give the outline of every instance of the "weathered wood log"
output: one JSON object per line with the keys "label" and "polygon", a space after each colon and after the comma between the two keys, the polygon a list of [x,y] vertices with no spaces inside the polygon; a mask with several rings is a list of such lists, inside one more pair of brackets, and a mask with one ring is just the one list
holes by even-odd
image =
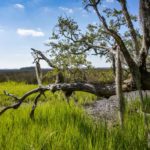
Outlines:
{"label": "weathered wood log", "polygon": [[[16,96],[5,91],[4,94],[13,98],[18,101],[15,104],[8,106],[4,108],[0,111],[0,115],[1,115],[6,111],[10,109],[15,109],[19,108],[22,103],[23,103],[26,98],[33,94],[37,93],[42,93],[42,94],[47,91],[55,92],[60,90],[65,92],[68,91],[82,91],[94,94],[98,96],[104,97],[108,97],[115,94],[115,84],[107,85],[94,84],[86,83],[62,83],[58,84],[52,84],[45,86],[41,86],[30,91],[26,93],[21,97],[20,98]],[[33,105],[37,105],[37,98],[35,98],[35,104]],[[33,106],[32,111],[35,110],[35,106]],[[39,98],[42,95],[40,94],[40,96],[36,96]]]}
{"label": "weathered wood log", "polygon": [[[13,94],[7,93],[9,92],[4,91],[4,94],[13,98],[17,101],[15,104],[8,106],[4,108],[0,111],[0,115],[1,115],[6,111],[10,109],[15,109],[19,108],[22,103],[23,103],[26,98],[33,94],[38,93],[39,96],[39,92],[40,93],[44,94],[44,92],[49,91],[53,92],[53,93],[57,91],[65,91],[63,92],[69,91],[73,91],[71,92],[77,91],[81,91],[90,93],[94,94],[99,97],[103,97],[107,98],[113,95],[115,95],[116,91],[115,83],[113,84],[101,84],[83,83],[62,83],[58,84],[50,84],[46,86],[41,86],[30,91],[29,91],[26,93],[21,97],[16,96]],[[131,86],[132,84],[131,80],[127,80],[129,81],[124,82],[123,88],[123,92],[128,92],[137,89],[133,86]],[[35,99],[35,105],[37,105],[37,99]],[[147,87],[147,90],[150,90],[150,85],[148,89]],[[33,109],[35,110],[35,106]],[[38,96],[37,96],[38,98],[40,97]],[[40,95],[41,97],[41,94]]]}

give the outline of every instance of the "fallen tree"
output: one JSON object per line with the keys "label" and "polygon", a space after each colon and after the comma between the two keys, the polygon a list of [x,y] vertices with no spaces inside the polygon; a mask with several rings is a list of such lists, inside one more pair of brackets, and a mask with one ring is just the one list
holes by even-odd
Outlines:
{"label": "fallen tree", "polygon": [[[33,94],[37,93],[37,97],[35,98],[33,107],[35,108],[37,104],[38,99],[43,95],[44,95],[44,92],[49,91],[55,93],[53,92],[59,91],[68,92],[81,91],[91,93],[96,95],[100,97],[105,97],[107,98],[113,95],[115,95],[115,84],[102,85],[98,84],[82,83],[65,83],[55,84],[56,83],[45,86],[41,86],[30,91],[26,93],[21,97],[16,97],[18,96],[9,93],[5,91],[4,90],[4,94],[15,99],[16,101],[16,103],[10,106],[6,107],[0,111],[0,115],[1,115],[6,111],[10,109],[17,109],[23,103],[26,98]],[[126,88],[126,90],[124,87],[124,91],[130,91],[130,90]]]}

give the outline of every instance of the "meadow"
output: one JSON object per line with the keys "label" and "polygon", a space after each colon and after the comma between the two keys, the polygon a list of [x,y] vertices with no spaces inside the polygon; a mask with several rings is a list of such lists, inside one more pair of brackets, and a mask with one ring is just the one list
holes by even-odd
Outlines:
{"label": "meadow", "polygon": [[[145,136],[144,122],[142,114],[132,110],[140,107],[139,103],[130,104],[127,109],[126,114],[125,126],[123,131],[118,125],[112,127],[108,126],[106,122],[98,121],[93,120],[90,116],[88,116],[83,108],[83,104],[90,103],[98,98],[94,95],[82,92],[78,92],[75,94],[75,98],[78,99],[78,104],[74,104],[73,97],[68,106],[61,92],[58,92],[54,94],[47,92],[46,97],[41,97],[39,104],[35,112],[35,119],[31,120],[29,116],[32,107],[33,101],[35,95],[30,96],[20,108],[16,110],[10,110],[3,114],[0,118],[0,150],[147,150],[147,142]],[[0,109],[5,106],[15,102],[13,99],[4,95],[2,90],[6,90],[10,92],[19,96],[23,95],[27,91],[36,87],[36,85],[29,85],[24,83],[10,82],[0,83]]]}

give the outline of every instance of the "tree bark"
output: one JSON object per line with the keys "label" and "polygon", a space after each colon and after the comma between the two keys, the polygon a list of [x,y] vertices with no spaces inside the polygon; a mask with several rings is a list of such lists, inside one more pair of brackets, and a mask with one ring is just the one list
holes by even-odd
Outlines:
{"label": "tree bark", "polygon": [[112,68],[114,76],[116,75],[116,65],[115,64],[116,60],[115,62],[115,57],[112,53],[112,58],[111,56],[112,60]]}
{"label": "tree bark", "polygon": [[119,102],[120,116],[119,114],[120,118],[119,116],[120,120],[120,124],[122,128],[124,127],[124,123],[125,109],[125,100],[123,95],[122,86],[122,66],[120,56],[120,50],[118,46],[116,54],[116,92],[117,98]]}
{"label": "tree bark", "polygon": [[137,59],[139,55],[140,47],[139,49],[139,44],[137,39],[137,35],[132,22],[130,15],[127,8],[127,1],[125,0],[120,0],[121,6],[122,6],[122,10],[126,20],[126,22],[128,26],[131,36],[135,50],[136,58]]}
{"label": "tree bark", "polygon": [[[115,84],[99,84],[81,83],[61,83],[59,84],[52,84],[45,86],[41,86],[26,93],[21,97],[16,96],[5,91],[4,94],[17,100],[18,101],[14,104],[6,107],[1,110],[0,111],[0,115],[1,115],[5,112],[10,109],[18,109],[20,106],[24,101],[27,98],[31,95],[34,94],[39,93],[35,99],[30,116],[33,116],[37,103],[38,98],[42,95],[44,95],[44,92],[49,91],[53,92],[53,93],[57,91],[63,91],[64,93],[70,91],[72,92],[77,91],[81,91],[90,93],[94,94],[99,97],[103,97],[108,98],[111,96],[116,94],[116,88]],[[132,83],[129,79],[129,82],[124,83],[122,91],[125,92],[127,92],[132,91],[137,89],[133,86],[131,86]],[[146,79],[144,83],[143,81],[144,86],[146,84],[147,90],[150,90],[150,82],[146,82],[147,81]],[[150,81],[150,74],[147,74],[148,80],[148,81]]]}
{"label": "tree bark", "polygon": [[99,11],[97,6],[93,6],[93,7],[95,10],[100,21],[103,25],[104,28],[109,35],[113,37],[120,48],[120,50],[122,53],[128,65],[134,81],[138,90],[139,90],[140,98],[142,102],[141,84],[141,74],[139,70],[139,68],[135,61],[134,60],[131,56],[124,42],[120,36],[117,32],[111,29],[110,30],[105,19],[101,14]]}
{"label": "tree bark", "polygon": [[141,72],[143,73],[147,72],[146,65],[146,60],[148,53],[150,49],[150,0],[140,0],[140,18],[143,34],[143,40],[141,52],[140,56],[140,60],[139,67]]}
{"label": "tree bark", "polygon": [[143,32],[143,36],[144,44],[146,45],[144,45],[147,51],[149,50],[150,46],[150,0],[140,0],[140,18]]}

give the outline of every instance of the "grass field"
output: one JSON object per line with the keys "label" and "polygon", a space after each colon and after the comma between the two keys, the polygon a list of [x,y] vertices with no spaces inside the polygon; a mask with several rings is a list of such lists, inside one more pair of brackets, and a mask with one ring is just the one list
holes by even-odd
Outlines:
{"label": "grass field", "polygon": [[[93,95],[85,93],[76,93],[75,97],[79,100],[79,104],[75,105],[73,101],[71,101],[70,106],[65,102],[62,94],[58,93],[54,94],[47,92],[46,94],[47,98],[42,97],[37,108],[35,112],[35,119],[34,121],[30,119],[29,114],[31,110],[32,104],[33,99],[35,95],[31,96],[18,110],[10,110],[2,115],[0,118],[0,150],[147,150],[147,142],[145,136],[145,132],[143,120],[143,116],[136,112],[127,111],[126,118],[125,127],[122,131],[119,126],[113,127],[108,127],[106,123],[102,122],[94,122],[93,119],[88,116],[82,108],[82,104],[87,102],[91,102],[97,98]],[[3,90],[7,90],[11,93],[16,94],[20,96],[27,91],[36,87],[35,85],[28,85],[23,83],[8,82],[0,84],[0,107],[13,103],[13,99],[7,97],[3,95]],[[140,106],[134,103],[134,107],[138,107]],[[127,108],[130,109],[131,105]]]}

